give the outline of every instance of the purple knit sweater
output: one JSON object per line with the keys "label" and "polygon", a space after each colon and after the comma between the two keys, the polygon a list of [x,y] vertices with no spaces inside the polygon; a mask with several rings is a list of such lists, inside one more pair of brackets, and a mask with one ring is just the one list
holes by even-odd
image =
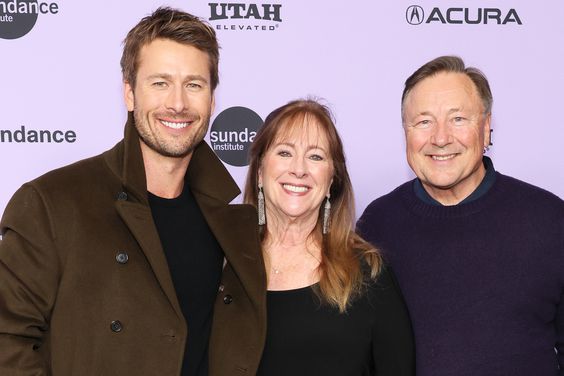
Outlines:
{"label": "purple knit sweater", "polygon": [[415,336],[417,376],[545,376],[564,375],[564,201],[549,192],[496,172],[496,182],[483,196],[472,202],[455,206],[436,206],[425,204],[414,195],[413,182],[408,182],[370,204],[358,222],[358,229],[363,237],[381,249],[387,262],[391,265],[397,277],[411,316]]}

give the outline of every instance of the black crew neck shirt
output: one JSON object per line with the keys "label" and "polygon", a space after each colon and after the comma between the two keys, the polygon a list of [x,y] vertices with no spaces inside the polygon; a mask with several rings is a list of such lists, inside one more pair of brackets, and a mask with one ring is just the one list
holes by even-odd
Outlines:
{"label": "black crew neck shirt", "polygon": [[281,291],[267,291],[267,337],[257,376],[412,376],[414,367],[413,337],[408,313],[400,293],[393,280],[393,275],[384,267],[377,280],[370,282],[362,296],[353,301],[345,313],[341,313],[335,308],[321,302],[314,291],[315,286]]}
{"label": "black crew neck shirt", "polygon": [[214,304],[220,282],[223,263],[223,252],[215,237],[211,231],[186,181],[183,191],[179,197],[172,199],[167,199],[156,196],[149,192],[148,196],[153,218],[165,253],[178,300],[188,327],[188,333],[181,376],[208,376],[208,347]]}

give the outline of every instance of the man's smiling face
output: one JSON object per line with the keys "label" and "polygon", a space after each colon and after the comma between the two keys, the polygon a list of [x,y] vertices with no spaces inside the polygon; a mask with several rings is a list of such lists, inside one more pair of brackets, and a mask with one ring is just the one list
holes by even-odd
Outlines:
{"label": "man's smiling face", "polygon": [[430,195],[445,205],[441,198],[452,197],[462,199],[468,196],[478,186],[485,174],[485,169],[482,162],[483,148],[488,145],[490,125],[490,114],[484,114],[484,105],[472,80],[464,73],[446,73],[442,72],[424,79],[416,85],[406,97],[404,109],[404,126],[406,137],[407,159],[410,166]]}
{"label": "man's smiling face", "polygon": [[142,47],[140,54],[136,81],[134,89],[129,83],[125,83],[125,98],[128,111],[134,111],[135,123],[142,142],[152,150],[164,156],[177,158],[187,156],[204,137],[207,131],[211,114],[214,106],[214,99],[210,81],[209,56],[205,53],[192,46],[165,39],[157,39]]}

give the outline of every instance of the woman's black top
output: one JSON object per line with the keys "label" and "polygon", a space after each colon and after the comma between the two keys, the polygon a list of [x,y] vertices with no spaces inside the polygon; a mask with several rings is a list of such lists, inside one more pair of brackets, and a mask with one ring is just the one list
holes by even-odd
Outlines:
{"label": "woman's black top", "polygon": [[408,313],[390,270],[383,269],[376,281],[371,281],[361,296],[354,300],[345,313],[339,313],[338,309],[322,304],[311,287],[282,291],[267,291],[268,322],[266,343],[257,375],[264,376],[310,376],[314,375],[333,376],[362,376],[366,375],[389,376],[414,375],[414,348],[412,331]]}

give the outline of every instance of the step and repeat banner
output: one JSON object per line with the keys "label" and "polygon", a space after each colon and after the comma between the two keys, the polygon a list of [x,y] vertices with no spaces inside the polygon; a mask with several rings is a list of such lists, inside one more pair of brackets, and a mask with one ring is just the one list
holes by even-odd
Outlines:
{"label": "step and repeat banner", "polygon": [[344,144],[357,201],[357,215],[375,198],[390,191],[413,176],[406,162],[404,137],[400,117],[400,99],[405,79],[422,64],[439,55],[459,55],[470,65],[483,70],[489,78],[494,97],[493,116],[493,146],[488,153],[499,171],[542,187],[564,198],[564,91],[564,1],[449,1],[433,0],[385,1],[351,0],[347,1],[299,0],[216,2],[212,0],[136,1],[2,0],[0,6],[0,156],[1,165],[0,214],[14,192],[24,183],[50,170],[102,152],[121,140],[126,115],[119,62],[125,35],[140,19],[162,5],[180,8],[207,20],[216,31],[221,45],[220,84],[216,92],[216,109],[207,139],[242,188],[246,172],[246,152],[263,120],[271,110],[293,99],[307,97],[321,98],[333,110]]}

